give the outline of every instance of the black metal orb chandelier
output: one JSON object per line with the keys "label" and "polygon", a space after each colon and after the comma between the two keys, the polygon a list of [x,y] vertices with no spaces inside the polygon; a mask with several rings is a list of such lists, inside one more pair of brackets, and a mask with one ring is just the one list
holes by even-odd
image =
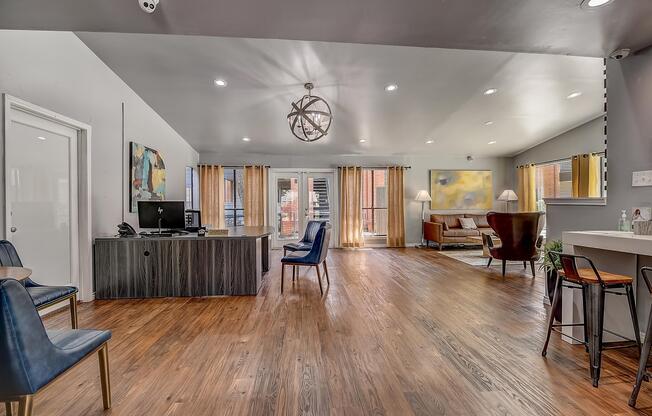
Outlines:
{"label": "black metal orb chandelier", "polygon": [[329,105],[325,100],[320,97],[312,95],[311,91],[314,87],[312,83],[307,83],[303,85],[308,91],[308,93],[296,101],[292,103],[291,111],[287,116],[290,129],[294,136],[300,140],[306,142],[312,142],[318,140],[327,135],[332,122],[332,113]]}

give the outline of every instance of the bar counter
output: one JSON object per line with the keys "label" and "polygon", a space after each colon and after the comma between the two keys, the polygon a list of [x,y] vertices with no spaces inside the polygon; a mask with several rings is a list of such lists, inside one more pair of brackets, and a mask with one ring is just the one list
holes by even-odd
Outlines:
{"label": "bar counter", "polygon": [[[577,231],[575,232],[564,232],[562,238],[565,252],[573,254],[583,255],[591,259],[599,270],[633,277],[633,287],[636,298],[636,307],[640,330],[647,328],[648,314],[650,307],[650,295],[640,273],[640,267],[645,266],[652,266],[652,236],[643,236],[635,235],[631,232],[605,231]],[[611,330],[629,337],[634,337],[628,304],[625,296],[607,296],[605,304],[604,328]],[[563,289],[562,308],[562,323],[583,322],[582,301],[580,292],[569,289]],[[581,339],[583,338],[581,327],[572,328],[566,327],[563,332]],[[605,332],[605,341],[615,341],[618,339]],[[570,342],[570,338],[562,338]]]}

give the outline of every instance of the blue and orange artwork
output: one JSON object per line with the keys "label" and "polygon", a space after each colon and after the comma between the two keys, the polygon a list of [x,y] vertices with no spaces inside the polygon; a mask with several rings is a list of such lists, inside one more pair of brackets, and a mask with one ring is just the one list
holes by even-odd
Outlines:
{"label": "blue and orange artwork", "polygon": [[131,143],[130,150],[130,171],[131,175],[130,180],[130,212],[137,212],[137,202],[140,200],[164,200],[166,188],[166,176],[165,165],[163,159],[158,151],[132,141]]}

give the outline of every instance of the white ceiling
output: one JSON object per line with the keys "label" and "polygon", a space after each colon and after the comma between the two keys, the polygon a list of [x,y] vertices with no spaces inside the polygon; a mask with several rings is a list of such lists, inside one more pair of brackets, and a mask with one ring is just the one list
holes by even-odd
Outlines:
{"label": "white ceiling", "polygon": [[150,15],[140,11],[136,0],[1,0],[0,5],[0,29],[62,30],[103,32],[176,34],[322,41],[522,52],[548,53],[603,57],[621,46],[639,50],[652,44],[652,0],[614,0],[605,6],[589,10],[580,7],[581,0],[290,0],[161,0],[158,10]]}
{"label": "white ceiling", "polygon": [[[594,118],[603,112],[603,60],[594,58],[531,54],[298,41],[241,39],[192,36],[86,33],[78,33],[79,37],[199,152],[286,154],[438,154],[486,156],[512,155]],[[318,142],[305,144],[293,137],[285,120],[291,102],[304,93],[303,85],[307,80],[315,84],[314,94],[323,96],[332,106],[334,120],[329,135]],[[388,83],[397,83],[400,89],[390,94],[383,90]],[[213,83],[217,77],[228,81],[227,88],[216,88]],[[581,91],[583,95],[572,100],[565,98],[573,91]],[[490,96],[482,94],[487,88],[498,88],[498,93]],[[253,140],[247,143],[241,140],[245,135]],[[425,143],[429,137],[436,142],[430,145]]]}

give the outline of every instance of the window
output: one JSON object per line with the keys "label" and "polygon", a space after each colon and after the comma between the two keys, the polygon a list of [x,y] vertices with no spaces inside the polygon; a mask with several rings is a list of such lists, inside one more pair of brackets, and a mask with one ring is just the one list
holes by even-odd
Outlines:
{"label": "window", "polygon": [[225,222],[226,226],[244,226],[244,212],[243,203],[244,191],[243,168],[224,168],[225,192]]}
{"label": "window", "polygon": [[386,179],[387,173],[386,169],[363,169],[362,176],[362,202],[363,224],[363,233],[367,236],[387,236],[387,200]]}
{"label": "window", "polygon": [[192,167],[186,167],[185,172],[185,209],[188,210],[195,209],[199,209],[199,182],[196,170]]}
{"label": "window", "polygon": [[[545,211],[546,206],[543,198],[572,198],[572,159],[568,158],[548,163],[537,165],[535,174],[536,188],[537,209],[541,211]],[[606,196],[605,185],[605,158],[601,157],[597,168],[601,171],[597,174],[600,179],[600,196]]]}

